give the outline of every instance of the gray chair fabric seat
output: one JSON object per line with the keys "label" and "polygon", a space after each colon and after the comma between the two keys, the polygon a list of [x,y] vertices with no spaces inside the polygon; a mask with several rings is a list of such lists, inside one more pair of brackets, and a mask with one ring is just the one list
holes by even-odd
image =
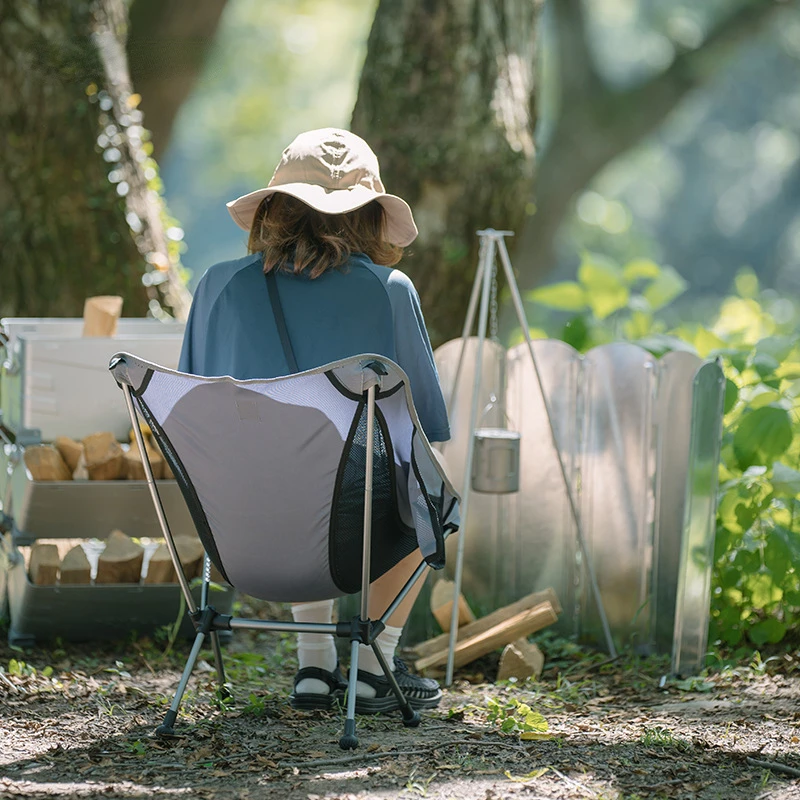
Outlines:
{"label": "gray chair fabric seat", "polygon": [[[458,527],[458,497],[424,435],[415,410],[408,380],[401,368],[384,357],[366,354],[288,376],[264,380],[237,381],[229,377],[207,378],[175,372],[123,352],[111,358],[110,371],[125,393],[132,422],[137,412],[149,425],[177,479],[209,559],[236,589],[261,599],[287,602],[314,601],[369,590],[364,584],[367,574],[371,582],[418,548],[421,558],[420,578],[425,565],[440,569],[444,564],[444,538]],[[210,633],[218,653],[218,672],[223,676],[216,632],[222,628],[257,627],[232,618],[210,619],[203,634],[200,621],[203,611],[188,604],[200,637]],[[304,630],[303,623],[281,623],[281,630]],[[172,539],[162,510],[159,518],[169,545]],[[150,479],[151,494],[159,512],[158,486]],[[361,558],[367,550],[370,570],[365,573]],[[364,504],[370,503],[369,525]],[[339,626],[337,633],[353,637]],[[377,628],[364,638],[377,637]]]}

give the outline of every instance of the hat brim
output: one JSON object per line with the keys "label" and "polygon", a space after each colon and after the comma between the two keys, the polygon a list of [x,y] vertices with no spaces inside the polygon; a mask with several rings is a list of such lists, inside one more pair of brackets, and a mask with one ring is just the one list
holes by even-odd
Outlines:
{"label": "hat brim", "polygon": [[385,208],[385,238],[389,243],[402,247],[408,246],[419,234],[410,208],[407,203],[398,196],[377,192],[361,185],[356,185],[346,189],[330,190],[316,184],[298,183],[290,183],[261,189],[242,196],[226,204],[235,223],[245,231],[250,231],[256,211],[263,199],[278,193],[290,195],[320,212],[327,214],[344,214],[362,207],[373,201],[379,202]]}

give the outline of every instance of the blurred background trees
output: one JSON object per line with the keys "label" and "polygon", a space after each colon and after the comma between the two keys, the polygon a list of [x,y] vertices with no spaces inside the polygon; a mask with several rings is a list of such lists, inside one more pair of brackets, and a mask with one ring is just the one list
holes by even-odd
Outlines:
{"label": "blurred background trees", "polygon": [[[376,146],[389,190],[408,195],[418,214],[422,235],[403,262],[422,292],[426,318],[439,342],[458,332],[465,302],[463,285],[475,271],[474,229],[489,225],[516,229],[513,257],[523,287],[573,277],[585,249],[620,260],[643,256],[674,267],[690,284],[678,310],[724,295],[741,266],[751,265],[767,290],[795,290],[800,274],[800,216],[797,211],[799,141],[800,16],[796,7],[770,0],[669,0],[550,0],[539,17],[514,18],[515,3],[354,2],[229,0],[203,72],[178,117],[161,165],[171,209],[186,229],[186,265],[198,276],[211,263],[243,253],[244,237],[229,220],[223,201],[266,183],[281,150],[299,130],[326,125],[351,126]],[[491,62],[491,18],[509,52],[520,52],[520,31],[529,41],[522,63],[531,64],[529,101],[514,106],[535,125],[534,176],[520,140],[508,142],[502,120],[483,99],[500,73]],[[446,185],[433,202],[423,202],[419,172],[464,188],[453,209]],[[500,146],[485,162],[486,174],[476,175],[472,155]],[[465,85],[476,92],[476,109],[463,113]],[[458,138],[471,154],[459,163],[453,143]],[[474,48],[468,58],[456,47],[468,35]],[[429,20],[418,36],[414,14]],[[503,160],[520,168],[510,177]],[[381,48],[366,52],[369,36]],[[540,312],[531,306],[532,323]]]}
{"label": "blurred background trees", "polygon": [[[126,6],[119,0],[79,0],[43,5],[21,0],[0,12],[2,116],[7,147],[0,153],[3,259],[0,304],[4,313],[77,313],[76,304],[86,292],[134,292],[126,311],[137,314],[187,274],[192,284],[212,262],[243,255],[245,238],[229,219],[223,202],[267,182],[282,148],[301,130],[330,125],[354,128],[376,146],[389,190],[406,195],[415,207],[422,234],[404,263],[421,290],[426,317],[437,342],[456,334],[475,266],[475,229],[488,225],[515,229],[514,260],[524,287],[572,277],[585,250],[624,261],[636,256],[673,266],[690,284],[680,310],[725,293],[739,267],[750,265],[768,291],[792,292],[800,286],[800,213],[796,212],[800,181],[800,14],[795,5],[767,0],[573,0],[481,2],[474,0],[205,0],[131,0],[129,24],[114,28],[127,49],[137,113],[144,110],[143,169],[149,191],[164,191],[173,218],[164,217],[156,242],[127,242],[125,220],[130,202],[107,142],[120,134],[119,120],[100,119],[100,104],[87,105],[87,87],[108,81],[96,54],[96,9]],[[151,156],[159,156],[163,188]],[[136,273],[150,283],[138,290]],[[73,183],[56,188],[63,174]]]}

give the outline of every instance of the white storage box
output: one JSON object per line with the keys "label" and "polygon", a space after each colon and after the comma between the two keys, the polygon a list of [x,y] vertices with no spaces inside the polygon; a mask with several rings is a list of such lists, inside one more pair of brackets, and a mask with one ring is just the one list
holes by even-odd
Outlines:
{"label": "white storage box", "polygon": [[15,435],[20,444],[51,442],[59,435],[79,439],[99,431],[112,431],[119,440],[126,440],[130,425],[122,393],[108,372],[109,359],[118,351],[124,350],[173,369],[177,367],[181,349],[184,324],[147,319],[119,319],[117,336],[106,338],[82,337],[83,319],[7,318],[0,321],[0,329],[5,345],[0,353],[0,422]]}

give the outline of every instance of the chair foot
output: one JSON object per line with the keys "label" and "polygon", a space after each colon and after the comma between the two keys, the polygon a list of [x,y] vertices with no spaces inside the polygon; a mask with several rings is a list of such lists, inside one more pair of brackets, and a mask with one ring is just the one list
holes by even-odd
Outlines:
{"label": "chair foot", "polygon": [[355,734],[355,720],[347,719],[346,718],[344,732],[339,741],[340,748],[344,750],[352,750],[357,748],[359,743],[356,735]]}
{"label": "chair foot", "polygon": [[223,684],[217,687],[216,691],[216,695],[219,700],[224,701],[228,701],[234,698],[233,693],[228,686]]}
{"label": "chair foot", "polygon": [[408,706],[402,710],[403,718],[402,722],[405,727],[414,728],[419,726],[421,722],[421,715],[415,710]]}
{"label": "chair foot", "polygon": [[156,735],[161,736],[174,736],[174,724],[177,718],[177,712],[171,709],[166,712],[164,720],[161,725],[156,728]]}

